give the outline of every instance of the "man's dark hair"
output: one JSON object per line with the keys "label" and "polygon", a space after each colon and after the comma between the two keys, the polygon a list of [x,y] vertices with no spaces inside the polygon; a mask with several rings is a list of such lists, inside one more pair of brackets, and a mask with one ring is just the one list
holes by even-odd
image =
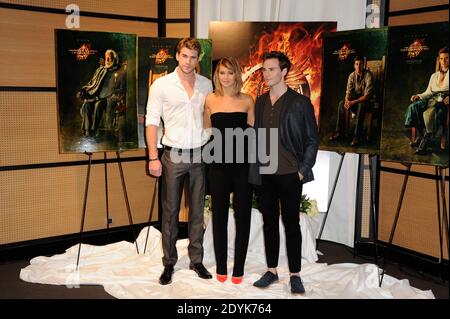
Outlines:
{"label": "man's dark hair", "polygon": [[359,61],[363,62],[363,57],[359,55],[356,55],[353,60],[354,62]]}
{"label": "man's dark hair", "polygon": [[283,53],[279,51],[271,51],[263,54],[263,57],[262,55],[263,62],[269,59],[277,59],[279,62],[280,69],[282,70],[286,68],[287,69],[287,73],[285,74],[289,73],[291,67],[291,63],[288,57]]}

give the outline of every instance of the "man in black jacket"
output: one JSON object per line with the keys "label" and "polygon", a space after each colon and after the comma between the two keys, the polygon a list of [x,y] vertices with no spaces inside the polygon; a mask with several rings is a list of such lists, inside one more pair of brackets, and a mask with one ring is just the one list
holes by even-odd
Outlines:
{"label": "man in black jacket", "polygon": [[[278,263],[280,239],[279,226],[280,206],[282,219],[285,229],[287,255],[290,274],[291,293],[304,293],[305,291],[299,274],[301,269],[301,245],[302,241],[299,220],[299,210],[303,184],[314,179],[312,168],[315,163],[319,143],[317,125],[315,120],[313,107],[309,99],[289,88],[285,82],[285,78],[290,68],[291,64],[287,56],[277,50],[263,55],[263,74],[266,84],[270,87],[270,91],[257,99],[255,107],[255,129],[257,133],[258,160],[250,166],[249,181],[254,184],[259,185],[260,197],[260,210],[263,214],[265,250],[268,270],[253,286],[263,288],[267,287],[278,280],[277,267]],[[268,160],[265,164],[261,155],[269,154]]]}

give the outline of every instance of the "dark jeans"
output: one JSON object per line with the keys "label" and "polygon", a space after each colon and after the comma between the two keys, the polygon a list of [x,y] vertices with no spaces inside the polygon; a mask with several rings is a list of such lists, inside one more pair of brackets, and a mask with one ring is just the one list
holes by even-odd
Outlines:
{"label": "dark jeans", "polygon": [[409,105],[405,113],[405,118],[404,127],[414,127],[418,130],[423,132],[424,128],[426,131],[426,133],[431,133],[435,134],[439,127],[445,125],[446,115],[447,110],[442,102],[438,101],[437,96],[434,96],[428,99],[419,99]]}
{"label": "dark jeans", "polygon": [[285,229],[286,245],[289,268],[291,273],[296,273],[300,271],[301,267],[301,251],[302,239],[299,221],[300,204],[303,185],[297,173],[282,175],[262,175],[262,186],[260,190],[260,210],[263,215],[264,224],[263,228],[267,266],[274,269],[278,264],[280,240],[279,225],[280,207],[281,209],[281,216]]}
{"label": "dark jeans", "polygon": [[360,138],[362,133],[362,130],[364,122],[365,114],[369,106],[369,102],[362,102],[352,106],[350,110],[345,109],[345,101],[343,100],[339,102],[338,111],[338,115],[336,125],[336,131],[346,136],[348,134],[346,124],[350,122],[350,118],[346,118],[352,115],[350,114],[353,113],[356,115],[356,122],[355,129],[353,133],[353,137]]}
{"label": "dark jeans", "polygon": [[233,193],[233,206],[236,230],[236,235],[234,245],[234,261],[233,276],[238,277],[244,275],[244,268],[249,240],[251,216],[252,194],[252,190],[248,180],[248,164],[212,164],[208,170],[208,176],[212,201],[212,217],[214,248],[216,260],[216,273],[223,275],[227,274],[228,221],[230,202],[230,193]]}

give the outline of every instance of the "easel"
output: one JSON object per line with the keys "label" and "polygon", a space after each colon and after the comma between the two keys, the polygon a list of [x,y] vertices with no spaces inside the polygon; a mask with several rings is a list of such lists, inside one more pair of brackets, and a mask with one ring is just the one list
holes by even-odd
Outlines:
{"label": "easel", "polygon": [[[82,217],[80,229],[80,239],[77,258],[76,269],[78,270],[80,256],[81,250],[86,212],[87,200],[89,188],[91,166],[92,164],[92,152],[85,151],[84,154],[88,155],[88,166],[86,180],[84,197],[83,206]],[[120,153],[119,151],[116,151],[116,155],[119,168],[124,195],[128,214],[129,224],[131,227],[132,232],[136,247],[137,252],[139,255],[139,251],[133,226],[132,216],[127,193],[123,171],[121,162]],[[107,169],[106,152],[104,152],[104,161],[105,183],[106,201],[106,205],[107,229],[109,234],[109,213],[108,192]]]}
{"label": "easel", "polygon": [[[372,230],[374,238],[375,252],[375,263],[378,268],[378,248],[376,240],[377,236],[376,221],[375,188],[374,190],[373,184],[375,169],[373,168],[371,158],[369,158],[370,179],[371,191],[371,208]],[[334,182],[330,198],[327,207],[325,214],[318,237],[316,240],[316,250],[319,246],[319,241],[321,238],[323,231],[328,215],[334,195],[336,187],[340,174],[342,167],[343,162],[346,152],[336,152],[341,156],[338,168]],[[381,286],[382,279],[379,271],[378,274],[379,286]],[[377,155],[368,155],[372,157]]]}
{"label": "easel", "polygon": [[324,219],[323,219],[319,233],[318,238],[316,238],[316,250],[318,249],[319,245],[319,241],[321,238],[323,231],[328,215],[334,195],[337,183],[342,167],[343,161],[345,156],[345,152],[336,152],[337,154],[341,156],[337,172],[335,177],[333,186],[330,198],[327,205],[327,209],[325,213]]}
{"label": "easel", "polygon": [[375,257],[374,255],[375,263],[376,267],[377,265],[379,287],[381,287],[382,281],[382,272],[380,273],[379,265],[378,260],[378,248],[377,239],[378,235],[377,231],[377,220],[376,216],[378,215],[376,203],[376,197],[375,195],[376,191],[376,187],[374,187],[374,183],[375,179],[374,175],[376,172],[376,168],[373,167],[372,159],[374,159],[377,155],[373,154],[369,154],[369,170],[370,180],[369,178],[370,186],[370,192],[371,196],[370,203],[372,232],[373,236],[373,241],[375,252]]}
{"label": "easel", "polygon": [[[440,255],[439,264],[442,268],[443,254],[443,246],[442,227],[445,230],[448,254],[450,257],[449,240],[449,226],[447,214],[447,205],[445,195],[445,169],[449,167],[435,166],[436,195],[437,205],[438,229],[440,249]],[[386,262],[390,250],[397,225],[403,200],[404,195],[411,170],[411,163],[402,163],[406,168],[406,172],[395,215],[388,242],[385,250],[380,286],[384,277]],[[442,201],[442,211],[443,217],[441,221],[441,199]],[[440,269],[442,278],[442,269]]]}

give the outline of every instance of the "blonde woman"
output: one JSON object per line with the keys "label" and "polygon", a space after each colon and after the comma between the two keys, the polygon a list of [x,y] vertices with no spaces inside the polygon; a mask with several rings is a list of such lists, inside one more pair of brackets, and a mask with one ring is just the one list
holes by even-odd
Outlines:
{"label": "blonde woman", "polygon": [[[222,145],[222,155],[211,164],[208,171],[208,177],[212,202],[212,217],[214,248],[216,259],[216,277],[221,283],[228,279],[227,260],[227,236],[228,232],[227,228],[230,203],[230,194],[233,193],[233,205],[236,228],[234,263],[232,278],[234,284],[242,283],[244,272],[244,267],[248,246],[250,229],[252,194],[252,189],[248,181],[248,164],[245,159],[243,163],[239,163],[240,155],[247,155],[247,146],[240,147],[235,138],[229,141],[226,140],[226,130],[235,129],[245,130],[248,126],[254,126],[254,102],[251,96],[240,92],[242,87],[241,70],[238,61],[234,58],[222,58],[217,64],[213,78],[215,90],[206,97],[204,116],[204,128],[213,128],[213,138],[222,140],[214,142]],[[229,162],[224,154],[233,151],[233,159]]]}

